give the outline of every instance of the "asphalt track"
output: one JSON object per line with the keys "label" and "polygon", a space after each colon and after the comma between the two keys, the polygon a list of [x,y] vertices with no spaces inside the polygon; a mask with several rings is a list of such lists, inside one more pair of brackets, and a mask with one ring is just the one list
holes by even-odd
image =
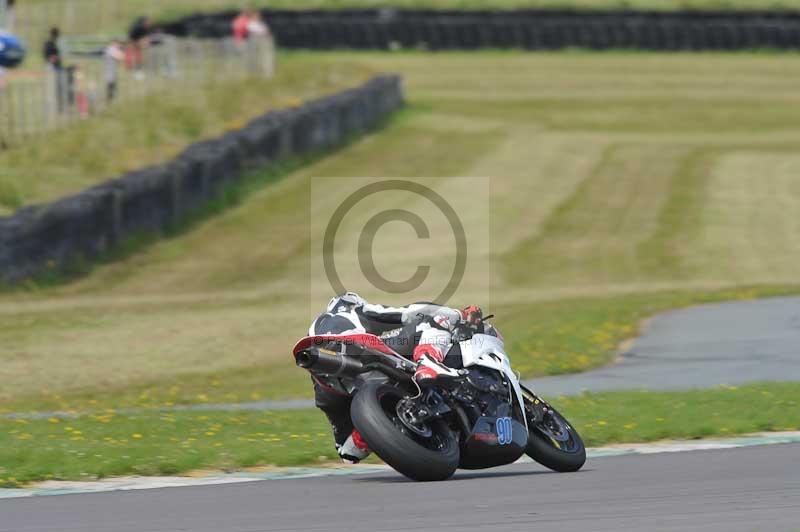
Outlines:
{"label": "asphalt track", "polygon": [[739,384],[750,382],[800,380],[800,297],[786,297],[749,301],[705,305],[664,313],[651,320],[642,334],[616,363],[600,369],[579,374],[543,378],[529,381],[535,391],[546,397],[577,394],[583,391],[605,391],[629,389],[677,390]]}
{"label": "asphalt track", "polygon": [[438,483],[413,483],[391,471],[359,476],[270,481],[243,484],[47,497],[0,501],[0,532],[245,532],[346,530],[353,532],[424,530],[489,530],[497,532],[529,530],[588,531],[644,530],[649,531],[800,531],[800,443],[721,450],[593,458],[580,473],[554,474],[534,464],[522,464],[480,472],[459,472],[452,480]]}

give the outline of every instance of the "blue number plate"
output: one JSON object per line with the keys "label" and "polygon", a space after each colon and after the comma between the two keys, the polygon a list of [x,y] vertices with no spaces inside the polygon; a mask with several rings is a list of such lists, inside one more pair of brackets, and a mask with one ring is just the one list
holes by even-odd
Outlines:
{"label": "blue number plate", "polygon": [[513,426],[512,421],[510,417],[506,417],[502,418],[498,418],[496,424],[496,430],[498,438],[498,444],[503,445],[510,444],[513,440]]}

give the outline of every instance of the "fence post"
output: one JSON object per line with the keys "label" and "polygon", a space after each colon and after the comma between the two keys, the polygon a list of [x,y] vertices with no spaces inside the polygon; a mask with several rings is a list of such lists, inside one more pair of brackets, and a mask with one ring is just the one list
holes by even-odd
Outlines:
{"label": "fence post", "polygon": [[0,87],[0,149],[6,148],[10,141],[10,124],[9,117],[10,107],[8,104],[7,100],[9,96],[10,86]]}
{"label": "fence post", "polygon": [[268,79],[273,77],[275,69],[275,54],[274,39],[269,35],[259,37],[257,36],[249,39],[246,43],[245,50],[247,57],[247,67],[250,74],[266,78]]}
{"label": "fence post", "polygon": [[13,31],[13,28],[9,27],[8,20],[7,21],[8,15],[8,7],[7,0],[0,0],[0,29],[5,29],[9,31]]}

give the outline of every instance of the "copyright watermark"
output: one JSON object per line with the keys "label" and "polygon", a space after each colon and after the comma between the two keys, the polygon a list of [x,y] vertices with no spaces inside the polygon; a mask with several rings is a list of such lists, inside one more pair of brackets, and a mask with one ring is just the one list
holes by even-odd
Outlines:
{"label": "copyright watermark", "polygon": [[422,300],[453,306],[475,303],[488,304],[491,270],[489,262],[491,254],[489,192],[489,178],[385,179],[347,178],[317,178],[311,180],[310,209],[310,305],[318,310],[331,296],[348,291],[357,292],[371,302],[389,305],[402,305]]}

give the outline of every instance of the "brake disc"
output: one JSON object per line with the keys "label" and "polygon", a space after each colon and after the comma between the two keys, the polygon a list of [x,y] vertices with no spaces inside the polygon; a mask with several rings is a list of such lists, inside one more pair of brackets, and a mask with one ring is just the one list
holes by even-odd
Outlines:
{"label": "brake disc", "polygon": [[417,416],[414,415],[413,408],[404,401],[398,401],[396,408],[396,412],[401,423],[415,434],[424,438],[430,438],[433,434],[432,429],[422,421],[418,420]]}

